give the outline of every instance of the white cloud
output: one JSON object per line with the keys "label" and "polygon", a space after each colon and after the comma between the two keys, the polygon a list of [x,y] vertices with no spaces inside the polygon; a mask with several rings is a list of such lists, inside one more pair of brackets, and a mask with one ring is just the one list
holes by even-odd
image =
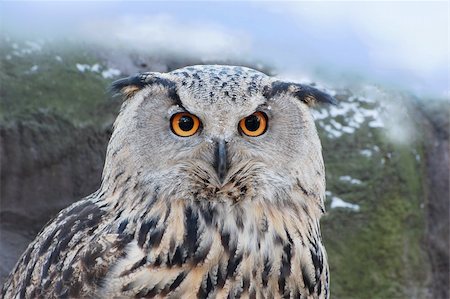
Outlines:
{"label": "white cloud", "polygon": [[286,15],[286,18],[291,18],[308,39],[304,41],[305,45],[310,47],[318,53],[316,59],[329,67],[334,65],[348,71],[354,69],[358,72],[362,72],[370,78],[377,78],[390,83],[398,84],[420,94],[430,92],[439,97],[443,95],[448,97],[449,91],[448,73],[449,61],[449,1],[436,2],[428,1],[378,1],[374,2],[340,1],[327,2],[278,2],[274,4],[264,4],[273,12]]}
{"label": "white cloud", "polygon": [[240,57],[250,50],[250,38],[244,34],[235,32],[231,33],[225,29],[215,24],[207,23],[184,23],[168,15],[159,14],[151,16],[128,16],[120,17],[112,21],[110,20],[98,21],[86,23],[81,31],[82,35],[95,41],[99,41],[103,44],[108,43],[116,47],[124,47],[142,51],[146,53],[175,54],[179,55],[199,57],[203,59],[222,59]]}

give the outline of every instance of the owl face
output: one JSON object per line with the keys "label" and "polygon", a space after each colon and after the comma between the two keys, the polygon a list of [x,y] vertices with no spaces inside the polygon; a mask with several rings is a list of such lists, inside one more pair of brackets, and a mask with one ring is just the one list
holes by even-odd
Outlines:
{"label": "owl face", "polygon": [[281,82],[254,70],[241,67],[217,66],[197,66],[181,69],[167,74],[149,73],[115,82],[116,88],[122,91],[126,97],[108,148],[107,165],[111,169],[119,165],[126,165],[135,171],[143,185],[156,185],[165,192],[199,200],[217,199],[238,201],[258,197],[266,197],[272,200],[281,200],[294,188],[301,188],[306,192],[317,192],[325,187],[317,184],[317,176],[324,176],[321,148],[308,105],[312,100],[327,99],[320,91],[304,86]]}

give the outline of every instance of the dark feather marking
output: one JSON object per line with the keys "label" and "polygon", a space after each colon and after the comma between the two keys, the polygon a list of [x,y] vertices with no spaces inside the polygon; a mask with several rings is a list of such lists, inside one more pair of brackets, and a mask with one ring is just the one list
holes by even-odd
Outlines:
{"label": "dark feather marking", "polygon": [[114,181],[116,181],[119,177],[125,173],[125,171],[122,171],[118,172],[114,178]]}
{"label": "dark feather marking", "polygon": [[229,245],[230,241],[230,236],[229,232],[225,231],[222,231],[221,234],[221,241],[222,245],[227,253],[229,253],[230,249]]}
{"label": "dark feather marking", "polygon": [[26,252],[23,259],[22,264],[24,264],[25,265],[29,263],[33,247],[30,246],[26,251]]}
{"label": "dark feather marking", "polygon": [[322,281],[320,280],[318,280],[317,289],[317,295],[321,296],[320,295],[322,290],[321,291],[322,287]]}
{"label": "dark feather marking", "polygon": [[202,218],[204,219],[205,223],[207,226],[211,225],[217,214],[217,210],[210,204],[208,204],[206,208],[200,210],[201,212]]}
{"label": "dark feather marking", "polygon": [[55,240],[55,236],[58,232],[60,230],[56,229],[51,232],[51,233],[45,240],[40,247],[38,254],[38,255],[42,255],[45,251],[47,251],[52,242]]}
{"label": "dark feather marking", "polygon": [[124,231],[128,224],[128,219],[126,219],[122,221],[119,226],[117,230],[117,233],[121,234]]}
{"label": "dark feather marking", "polygon": [[234,254],[236,255],[230,257],[228,263],[227,267],[227,271],[226,278],[233,277],[235,272],[237,268],[240,264],[243,258],[243,257],[242,253],[238,254]]}
{"label": "dark feather marking", "polygon": [[211,248],[212,244],[212,240],[208,240],[210,241],[205,245],[201,247],[199,246],[196,251],[195,253],[192,261],[194,265],[198,264],[204,261],[208,254]]}
{"label": "dark feather marking", "polygon": [[192,256],[195,252],[197,248],[198,232],[199,228],[198,223],[198,214],[193,211],[191,207],[186,207],[185,211],[186,235],[185,234],[184,243],[185,245],[187,250],[188,256]]}
{"label": "dark feather marking", "polygon": [[285,290],[286,279],[290,276],[291,272],[291,268],[292,248],[290,243],[284,245],[283,250],[282,260],[281,262],[280,273],[278,282],[279,286],[279,293],[284,296],[286,296],[286,288]]}
{"label": "dark feather marking", "polygon": [[55,252],[56,251],[52,251],[50,255],[46,260],[42,267],[41,276],[40,278],[42,282],[42,280],[47,277],[48,273],[48,271],[50,267],[55,261],[58,257]]}
{"label": "dark feather marking", "polygon": [[154,262],[153,261],[153,266],[155,267],[159,267],[161,265],[162,261],[162,258],[160,253],[156,258]]}
{"label": "dark feather marking", "polygon": [[268,282],[269,278],[269,275],[272,268],[272,264],[271,260],[267,257],[265,257],[264,262],[264,268],[262,274],[262,283],[264,287],[267,287]]}
{"label": "dark feather marking", "polygon": [[242,280],[242,289],[244,293],[246,291],[249,290],[250,284],[250,278],[248,276],[244,276]]}
{"label": "dark feather marking", "polygon": [[219,289],[223,288],[224,285],[227,278],[226,275],[226,267],[223,266],[225,265],[221,263],[218,268],[217,275],[217,288]]}
{"label": "dark feather marking", "polygon": [[170,286],[169,289],[169,291],[173,291],[174,290],[180,285],[187,275],[187,273],[183,271],[184,272],[181,272]]}
{"label": "dark feather marking", "polygon": [[291,244],[286,244],[283,248],[282,262],[281,264],[280,275],[284,277],[288,277],[290,275],[291,269],[292,248]]}
{"label": "dark feather marking", "polygon": [[209,275],[208,273],[204,279],[203,279],[201,284],[197,293],[197,298],[207,298],[208,295],[211,290],[209,288],[208,290],[207,280],[209,279]]}
{"label": "dark feather marking", "polygon": [[311,249],[310,251],[312,259],[313,264],[315,269],[315,277],[316,281],[318,281],[323,270],[323,256],[319,246],[315,243],[313,245],[314,250]]}
{"label": "dark feather marking", "polygon": [[120,218],[123,212],[123,210],[120,210],[119,213],[117,213],[114,219],[116,220]]}
{"label": "dark feather marking", "polygon": [[263,232],[263,233],[268,231],[268,222],[267,217],[264,213],[261,220],[261,232]]}
{"label": "dark feather marking", "polygon": [[143,289],[133,297],[137,298],[152,298],[156,296],[160,291],[158,284],[151,289]]}
{"label": "dark feather marking", "polygon": [[278,286],[280,295],[284,297],[285,293],[286,289],[285,291],[286,280],[285,278],[280,276],[278,280]]}
{"label": "dark feather marking", "polygon": [[36,260],[31,267],[28,267],[26,275],[24,280],[20,287],[21,288],[19,293],[20,297],[20,298],[24,298],[26,293],[26,289],[29,284],[30,284],[31,280],[32,273],[36,265]]}
{"label": "dark feather marking", "polygon": [[151,220],[143,223],[142,222],[139,232],[138,239],[138,243],[139,247],[143,247],[145,241],[148,233],[150,230],[156,226],[158,220],[156,219],[149,219]]}
{"label": "dark feather marking", "polygon": [[297,185],[303,193],[307,196],[311,195],[303,186],[299,180],[298,178],[296,179]]}
{"label": "dark feather marking", "polygon": [[160,243],[164,234],[165,229],[163,228],[165,227],[161,227],[152,231],[150,234],[148,243],[150,248],[153,248],[159,246]]}
{"label": "dark feather marking", "polygon": [[293,244],[293,241],[291,237],[287,228],[285,227],[284,227],[288,240],[290,244]]}
{"label": "dark feather marking", "polygon": [[137,269],[146,264],[147,260],[147,257],[144,257],[139,261],[134,264],[130,269],[122,272],[119,276],[120,277],[122,277],[130,274],[136,270]]}
{"label": "dark feather marking", "polygon": [[186,258],[184,257],[183,250],[183,249],[179,247],[177,247],[177,248],[172,259],[167,261],[167,266],[169,267],[176,266],[174,265],[181,266],[184,262],[185,264]]}
{"label": "dark feather marking", "polygon": [[308,289],[310,294],[314,291],[315,284],[314,283],[311,279],[305,265],[302,265],[301,268],[302,275],[303,281],[305,285]]}

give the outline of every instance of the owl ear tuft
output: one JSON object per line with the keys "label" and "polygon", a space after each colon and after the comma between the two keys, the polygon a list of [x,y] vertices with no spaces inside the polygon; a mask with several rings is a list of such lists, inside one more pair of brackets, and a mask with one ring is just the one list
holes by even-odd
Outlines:
{"label": "owl ear tuft", "polygon": [[287,93],[292,95],[309,106],[311,106],[317,103],[323,103],[336,105],[337,103],[336,99],[324,92],[311,86],[297,83],[286,82],[282,81],[276,81],[272,83],[270,90],[265,93],[266,97],[272,97],[279,94],[283,93]]}
{"label": "owl ear tuft", "polygon": [[142,74],[138,74],[125,78],[119,79],[115,81],[111,84],[110,91],[113,95],[120,94],[124,96],[126,100],[127,99],[134,95],[137,92],[143,88],[146,84],[143,75],[149,73],[146,73]]}
{"label": "owl ear tuft", "polygon": [[127,99],[131,97],[140,90],[145,87],[151,85],[159,85],[163,87],[167,90],[169,96],[175,99],[178,99],[175,82],[166,78],[163,78],[161,73],[153,72],[145,72],[132,76],[114,81],[110,87],[110,91],[114,94],[121,94]]}
{"label": "owl ear tuft", "polygon": [[161,74],[156,72],[146,72],[133,75],[129,77],[120,79],[113,82],[109,90],[114,94],[121,94],[128,98],[132,96],[137,92],[146,86],[155,84],[159,84],[165,87],[174,87],[174,82],[164,78],[160,77]]}

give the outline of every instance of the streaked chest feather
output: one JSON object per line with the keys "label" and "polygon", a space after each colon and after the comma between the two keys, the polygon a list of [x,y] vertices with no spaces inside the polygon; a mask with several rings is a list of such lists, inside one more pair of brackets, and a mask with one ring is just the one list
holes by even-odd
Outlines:
{"label": "streaked chest feather", "polygon": [[281,208],[269,205],[261,201],[232,204],[224,202],[186,202],[177,199],[169,204],[155,203],[147,215],[155,215],[135,220],[123,219],[117,224],[117,233],[134,235],[134,240],[125,247],[125,254],[111,268],[104,281],[100,294],[107,296],[131,296],[144,297],[161,296],[191,298],[236,298],[240,297],[261,298],[279,297],[292,298],[318,298],[327,296],[328,286],[326,259],[320,237],[318,223],[305,213],[305,207],[288,206]]}

